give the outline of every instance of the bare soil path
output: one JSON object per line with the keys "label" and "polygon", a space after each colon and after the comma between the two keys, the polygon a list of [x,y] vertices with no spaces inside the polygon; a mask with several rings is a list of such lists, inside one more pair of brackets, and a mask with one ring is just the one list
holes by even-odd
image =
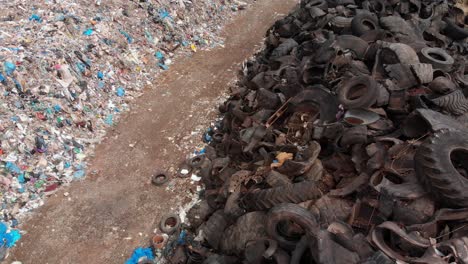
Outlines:
{"label": "bare soil path", "polygon": [[36,211],[21,227],[26,233],[7,261],[19,260],[24,264],[38,264],[81,263],[85,264],[106,263],[124,263],[135,247],[148,245],[148,240],[163,214],[176,210],[189,200],[189,192],[195,188],[188,180],[172,179],[168,184],[169,188],[152,186],[149,180],[154,170],[174,167],[187,155],[187,151],[195,146],[200,137],[191,135],[192,131],[208,126],[215,115],[219,98],[227,89],[229,84],[235,77],[242,62],[251,55],[261,43],[265,33],[275,20],[288,13],[298,0],[257,0],[248,10],[243,11],[226,26],[223,33],[226,37],[226,45],[210,51],[197,52],[190,58],[180,58],[154,85],[153,89],[148,89],[143,96],[132,102],[132,111],[124,115],[117,126],[109,132],[108,136],[96,149],[95,157],[91,159],[89,169],[87,178],[61,190],[47,200],[45,205]]}

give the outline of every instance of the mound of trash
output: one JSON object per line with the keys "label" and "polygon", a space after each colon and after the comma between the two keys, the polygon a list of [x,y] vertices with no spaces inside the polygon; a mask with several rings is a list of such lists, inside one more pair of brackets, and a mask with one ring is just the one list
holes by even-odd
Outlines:
{"label": "mound of trash", "polygon": [[[161,230],[177,238],[166,245],[164,252],[171,263],[392,263],[468,263],[468,135],[467,124],[468,100],[467,35],[467,18],[454,1],[405,0],[401,1],[362,0],[303,0],[291,14],[280,20],[267,32],[264,49],[244,65],[240,79],[227,101],[219,107],[223,119],[203,137],[208,143],[203,154],[186,161],[181,167],[179,176],[199,175],[205,188],[201,195],[202,200],[187,213],[188,223],[184,224],[177,215],[171,214],[161,219]],[[159,238],[154,248],[160,248],[165,239]]]}
{"label": "mound of trash", "polygon": [[89,0],[67,1],[14,1],[3,1],[0,14],[0,180],[2,221],[13,221],[18,215],[41,205],[45,195],[52,193],[61,185],[86,176],[86,157],[92,153],[93,146],[102,139],[107,128],[113,126],[119,113],[128,109],[130,101],[141,94],[144,88],[150,89],[156,86],[158,73],[169,68],[176,53],[189,54],[197,50],[222,45],[222,40],[216,34],[232,12],[245,7],[244,2],[219,0],[211,1],[170,0],[114,1]]}

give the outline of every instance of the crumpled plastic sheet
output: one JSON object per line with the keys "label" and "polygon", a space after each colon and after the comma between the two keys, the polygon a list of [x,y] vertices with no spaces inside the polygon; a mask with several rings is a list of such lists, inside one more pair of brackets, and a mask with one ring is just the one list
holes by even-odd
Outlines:
{"label": "crumpled plastic sheet", "polygon": [[21,237],[19,230],[14,229],[8,230],[8,228],[6,224],[2,222],[0,222],[0,247],[5,247],[9,248],[13,247],[16,243]]}
{"label": "crumpled plastic sheet", "polygon": [[138,264],[138,261],[142,258],[146,258],[149,260],[154,260],[155,257],[154,256],[151,248],[142,248],[140,247],[135,249],[132,255],[125,263],[126,264]]}

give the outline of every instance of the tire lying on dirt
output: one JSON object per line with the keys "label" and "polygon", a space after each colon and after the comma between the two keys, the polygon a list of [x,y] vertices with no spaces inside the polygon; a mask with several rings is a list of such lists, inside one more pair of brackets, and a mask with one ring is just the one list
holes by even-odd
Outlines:
{"label": "tire lying on dirt", "polygon": [[430,190],[436,195],[436,199],[441,203],[450,207],[468,207],[468,137],[466,133],[462,132],[448,131],[450,132],[440,132],[436,133],[425,141],[418,149],[415,155],[415,171],[420,181]]}

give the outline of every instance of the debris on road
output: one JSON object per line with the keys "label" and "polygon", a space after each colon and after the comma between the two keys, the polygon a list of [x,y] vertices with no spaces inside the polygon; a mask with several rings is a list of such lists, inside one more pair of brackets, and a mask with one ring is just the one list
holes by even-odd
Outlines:
{"label": "debris on road", "polygon": [[[289,16],[276,22],[267,33],[264,49],[244,64],[238,85],[232,89],[230,98],[218,108],[224,118],[201,137],[207,144],[202,153],[183,162],[178,175],[187,179],[192,175],[199,177],[204,188],[200,193],[201,200],[187,212],[187,219],[170,238],[162,253],[170,263],[392,263],[467,263],[468,249],[468,99],[468,69],[466,65],[468,50],[466,17],[453,1],[386,1],[372,0],[360,1],[304,0]],[[184,232],[184,243],[177,243],[177,237]]]}

